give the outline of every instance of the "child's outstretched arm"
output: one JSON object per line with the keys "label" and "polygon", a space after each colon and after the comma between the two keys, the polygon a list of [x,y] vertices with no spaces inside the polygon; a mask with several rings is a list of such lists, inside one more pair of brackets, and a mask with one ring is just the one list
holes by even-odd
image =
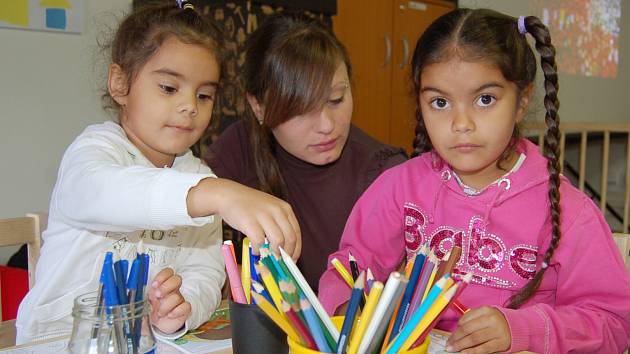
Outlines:
{"label": "child's outstretched arm", "polygon": [[289,204],[277,198],[251,188],[223,179],[217,179],[205,169],[206,173],[186,173],[167,168],[158,168],[140,165],[133,160],[135,156],[125,146],[131,144],[121,136],[120,128],[113,125],[107,127],[112,131],[93,131],[89,128],[75,140],[67,150],[60,165],[58,180],[51,201],[51,214],[55,213],[66,223],[75,227],[107,232],[127,232],[142,229],[167,230],[179,226],[189,225],[200,226],[212,221],[207,217],[218,213],[232,226],[248,235],[255,245],[262,244],[265,234],[275,248],[282,245],[296,260],[302,250],[299,226]]}
{"label": "child's outstretched arm", "polygon": [[331,264],[332,258],[337,258],[349,269],[348,255],[349,250],[357,260],[360,270],[364,270],[369,266],[376,280],[384,281],[388,276],[400,263],[404,253],[405,247],[403,229],[403,211],[402,198],[397,198],[402,187],[397,187],[398,172],[399,168],[395,167],[383,173],[364,193],[355,205],[346,224],[340,243],[339,250],[329,256],[327,269],[320,279],[319,286],[319,296],[325,309],[329,314],[333,314],[338,307],[349,300],[351,290]]}
{"label": "child's outstretched arm", "polygon": [[[574,205],[567,203],[561,204],[563,215],[562,239],[553,257],[553,261],[545,276],[556,275],[555,305],[550,304],[549,291],[538,293],[518,310],[499,307],[492,309],[502,313],[509,328],[510,342],[509,352],[523,350],[545,353],[587,352],[608,353],[620,353],[630,344],[630,277],[623,263],[618,249],[611,236],[610,228],[593,202],[582,194]],[[500,332],[500,326],[492,326],[491,332],[482,322],[497,323],[489,320],[493,312],[487,311],[480,313],[473,326],[472,321],[461,319],[449,342],[453,350],[458,351],[468,348],[465,353],[485,353],[484,344]],[[571,192],[564,189],[560,192],[564,199]],[[503,350],[507,348],[494,348],[490,351]]]}
{"label": "child's outstretched arm", "polygon": [[219,214],[226,223],[248,236],[255,250],[264,243],[265,236],[275,250],[279,253],[278,246],[282,248],[295,259],[299,257],[301,250],[301,241],[299,225],[290,205],[284,201],[274,196],[248,187],[226,179],[216,178],[208,178],[201,181],[189,191],[187,199],[188,211],[191,217]]}

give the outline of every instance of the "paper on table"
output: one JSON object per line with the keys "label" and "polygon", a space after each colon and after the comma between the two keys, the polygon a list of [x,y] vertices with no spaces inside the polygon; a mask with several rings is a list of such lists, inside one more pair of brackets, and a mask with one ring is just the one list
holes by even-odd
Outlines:
{"label": "paper on table", "polygon": [[213,314],[210,320],[194,330],[189,331],[183,336],[175,340],[164,340],[158,338],[159,342],[166,344],[175,348],[180,352],[193,354],[202,353],[206,353],[231,348],[232,344],[231,338],[231,332],[229,327],[230,319],[229,308],[219,308]]}

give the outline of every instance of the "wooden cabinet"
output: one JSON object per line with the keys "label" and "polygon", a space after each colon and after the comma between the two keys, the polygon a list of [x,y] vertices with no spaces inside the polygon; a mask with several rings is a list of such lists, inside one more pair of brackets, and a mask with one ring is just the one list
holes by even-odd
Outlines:
{"label": "wooden cabinet", "polygon": [[415,101],[413,97],[410,75],[410,64],[417,39],[433,20],[455,8],[455,4],[449,1],[357,0],[337,0],[337,15],[333,17],[333,27],[336,34],[348,50],[353,66],[353,91],[354,105],[353,122],[367,133],[384,142],[411,150],[415,126]]}

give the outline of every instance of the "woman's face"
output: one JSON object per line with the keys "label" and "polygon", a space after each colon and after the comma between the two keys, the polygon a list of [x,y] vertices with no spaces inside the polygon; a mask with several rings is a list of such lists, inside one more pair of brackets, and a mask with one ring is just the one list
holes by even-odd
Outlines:
{"label": "woman's face", "polygon": [[348,137],[353,107],[352,97],[346,65],[342,62],[338,67],[331,82],[330,92],[327,101],[320,109],[301,115],[292,118],[272,129],[272,133],[277,141],[287,152],[302,160],[315,165],[325,165],[336,161],[340,156]]}

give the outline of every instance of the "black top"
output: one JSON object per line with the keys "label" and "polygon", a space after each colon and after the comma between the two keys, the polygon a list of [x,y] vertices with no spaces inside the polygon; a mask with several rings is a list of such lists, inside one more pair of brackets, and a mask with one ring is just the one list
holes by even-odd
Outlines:
{"label": "black top", "polygon": [[[297,158],[278,146],[276,153],[277,161],[288,190],[288,201],[296,215],[300,226],[302,237],[302,251],[298,265],[312,288],[317,291],[319,278],[326,268],[328,255],[337,250],[344,226],[354,204],[368,186],[385,170],[407,160],[404,150],[386,145],[372,138],[352,124],[347,142],[339,159],[333,163],[323,166],[314,165]],[[246,121],[240,120],[228,127],[216,142],[212,144],[206,161],[217,176],[233,180],[254,188],[258,188],[258,181],[256,176],[253,157],[249,148],[248,129]]]}

